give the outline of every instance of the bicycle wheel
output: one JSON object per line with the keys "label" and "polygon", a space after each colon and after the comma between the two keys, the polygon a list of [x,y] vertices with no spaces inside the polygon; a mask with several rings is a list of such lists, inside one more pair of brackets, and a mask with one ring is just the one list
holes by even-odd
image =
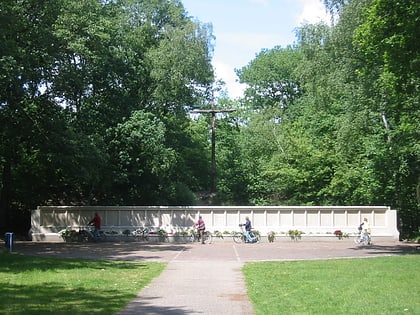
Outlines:
{"label": "bicycle wheel", "polygon": [[365,245],[370,245],[371,243],[370,235],[366,233],[361,237],[360,243],[361,242]]}
{"label": "bicycle wheel", "polygon": [[83,230],[81,230],[80,232],[79,230],[78,237],[78,241],[81,242],[87,242],[91,241],[91,237],[87,231]]}
{"label": "bicycle wheel", "polygon": [[106,233],[104,231],[100,230],[99,233],[98,240],[105,242],[107,239]]}
{"label": "bicycle wheel", "polygon": [[142,239],[142,235],[143,231],[140,229],[136,229],[133,233],[135,240],[136,241],[140,241]]}
{"label": "bicycle wheel", "polygon": [[242,243],[244,240],[244,235],[241,233],[237,232],[233,235],[233,239],[235,243]]}
{"label": "bicycle wheel", "polygon": [[142,238],[144,241],[148,241],[149,240],[149,236],[150,230],[149,228],[145,228],[143,231]]}
{"label": "bicycle wheel", "polygon": [[250,232],[251,243],[258,243],[260,239],[259,235],[252,232]]}
{"label": "bicycle wheel", "polygon": [[360,235],[356,235],[354,238],[354,243],[356,244],[360,244],[361,240],[361,239]]}
{"label": "bicycle wheel", "polygon": [[195,241],[195,237],[193,233],[192,233],[188,236],[187,240],[189,240],[187,241],[193,243]]}
{"label": "bicycle wheel", "polygon": [[205,242],[205,243],[210,244],[212,243],[212,236],[211,232],[207,231],[206,231],[204,236]]}

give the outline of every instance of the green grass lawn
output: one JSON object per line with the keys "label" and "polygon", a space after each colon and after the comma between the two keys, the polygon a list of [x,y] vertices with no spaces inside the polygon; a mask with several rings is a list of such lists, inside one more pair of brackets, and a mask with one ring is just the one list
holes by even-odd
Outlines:
{"label": "green grass lawn", "polygon": [[420,314],[420,255],[408,255],[407,256],[387,257],[363,259],[349,259],[308,261],[247,263],[243,269],[246,279],[248,293],[257,314],[297,314],[301,315],[308,314],[367,314],[371,315],[376,314]]}
{"label": "green grass lawn", "polygon": [[[257,314],[335,314],[420,314],[420,255],[408,255],[404,256],[375,258],[282,262],[268,262],[246,263],[243,269],[246,279],[248,293]],[[165,267],[165,263],[45,258],[19,255],[0,251],[0,314],[26,315],[41,314],[73,314],[113,314],[123,308],[143,287],[160,274]]]}
{"label": "green grass lawn", "polygon": [[0,314],[26,315],[41,314],[67,314],[71,315],[84,314],[113,314],[123,308],[141,289],[162,272],[167,264],[150,262],[107,261],[93,260],[46,258],[26,256],[8,253],[0,251]]}

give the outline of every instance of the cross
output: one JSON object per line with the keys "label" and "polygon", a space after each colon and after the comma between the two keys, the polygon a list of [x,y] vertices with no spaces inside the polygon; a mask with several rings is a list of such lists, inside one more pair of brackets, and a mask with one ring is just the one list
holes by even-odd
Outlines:
{"label": "cross", "polygon": [[194,110],[193,113],[210,113],[212,117],[211,127],[212,133],[211,139],[212,151],[211,158],[212,162],[211,173],[211,193],[215,193],[216,191],[216,163],[215,148],[216,134],[215,136],[216,130],[216,113],[220,113],[233,112],[236,110],[234,109],[221,109],[219,110],[215,109],[214,102],[214,98],[212,95],[211,107],[210,109]]}

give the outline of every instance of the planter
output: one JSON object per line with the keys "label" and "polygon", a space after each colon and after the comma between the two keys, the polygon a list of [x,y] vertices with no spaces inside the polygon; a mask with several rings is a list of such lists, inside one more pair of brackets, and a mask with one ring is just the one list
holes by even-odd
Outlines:
{"label": "planter", "polygon": [[293,236],[295,235],[291,236],[293,235],[290,236],[291,240],[296,241],[301,240],[301,236]]}
{"label": "planter", "polygon": [[298,230],[289,230],[288,233],[289,237],[290,235],[291,240],[297,241],[301,239],[301,234],[302,236],[303,232]]}
{"label": "planter", "polygon": [[66,243],[70,243],[77,242],[78,240],[78,238],[76,237],[72,237],[68,236],[70,237],[63,237],[63,238]]}
{"label": "planter", "polygon": [[190,240],[190,236],[188,235],[173,235],[175,236],[169,237],[169,241],[171,241],[171,237],[172,238],[175,243],[188,243]]}
{"label": "planter", "polygon": [[267,234],[268,242],[270,243],[274,242],[275,237],[275,233],[274,232],[270,232]]}

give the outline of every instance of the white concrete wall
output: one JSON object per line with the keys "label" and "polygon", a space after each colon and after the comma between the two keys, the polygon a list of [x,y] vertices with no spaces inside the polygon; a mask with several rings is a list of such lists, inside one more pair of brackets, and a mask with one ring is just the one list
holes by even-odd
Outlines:
{"label": "white concrete wall", "polygon": [[199,215],[203,216],[207,229],[211,231],[230,232],[239,230],[238,223],[244,223],[246,215],[250,217],[253,227],[264,236],[270,231],[285,235],[289,229],[295,229],[303,231],[305,236],[330,235],[336,230],[341,230],[345,233],[354,233],[363,218],[367,217],[371,225],[372,235],[398,240],[397,220],[396,211],[384,206],[358,206],[338,207],[334,206],[322,207],[310,206],[306,207],[270,206],[249,207],[245,206],[235,207],[215,206],[211,207],[193,206],[89,206],[82,207],[72,206],[42,206],[32,211],[32,236],[34,241],[41,241],[60,240],[58,232],[66,228],[76,229],[87,224],[97,211],[102,218],[103,230],[109,230],[122,231],[126,229],[134,229],[140,226],[145,226],[164,229],[169,233],[174,233],[190,227],[197,221]]}

